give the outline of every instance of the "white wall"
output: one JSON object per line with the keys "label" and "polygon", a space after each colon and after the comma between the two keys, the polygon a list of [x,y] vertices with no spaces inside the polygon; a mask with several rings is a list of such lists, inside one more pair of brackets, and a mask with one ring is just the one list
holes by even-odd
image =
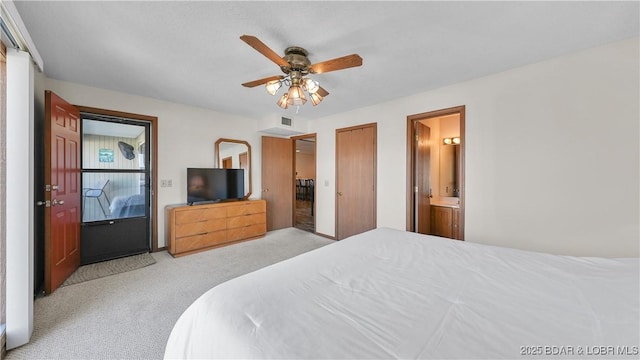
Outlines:
{"label": "white wall", "polygon": [[[638,42],[636,38],[377,105],[309,122],[309,133],[317,133],[317,154],[332,154],[317,157],[316,229],[319,233],[335,236],[335,129],[372,122],[378,122],[378,176],[377,225],[404,229],[406,212],[406,116],[461,105],[466,105],[466,237],[469,241],[563,254],[610,256],[639,256],[639,175]],[[186,167],[214,166],[214,142],[221,137],[247,140],[252,144],[253,197],[260,197],[260,136],[255,121],[237,116],[47,79],[46,86],[72,103],[82,105],[154,116],[159,117],[159,179],[173,179],[173,188],[158,188],[159,218],[159,245],[164,246],[164,205],[185,202]]]}
{"label": "white wall", "polygon": [[172,187],[157,187],[158,215],[158,247],[166,246],[165,238],[164,209],[166,205],[186,202],[186,167],[216,167],[214,147],[217,138],[228,138],[248,141],[252,149],[252,166],[253,198],[259,198],[261,192],[260,183],[261,134],[257,132],[257,121],[233,115],[127,94],[83,86],[77,84],[50,79],[45,79],[45,88],[54,92],[72,104],[158,117],[158,179],[172,180]]}
{"label": "white wall", "polygon": [[11,349],[28,342],[33,330],[34,258],[34,234],[33,230],[34,194],[33,172],[34,166],[34,146],[33,142],[34,124],[34,101],[33,97],[34,71],[29,53],[7,48],[7,113],[6,136],[6,186],[7,190],[6,197],[6,278],[6,314],[6,348]]}
{"label": "white wall", "polygon": [[[406,229],[406,116],[461,105],[466,105],[466,220],[465,235],[467,241],[562,254],[585,256],[639,257],[639,156],[639,45],[635,38],[428,92],[310,122],[310,132],[317,132],[317,154],[335,154],[335,129],[372,122],[378,122],[378,175],[377,211],[378,226]],[[319,156],[317,162],[317,232],[329,235],[335,235],[335,157]]]}

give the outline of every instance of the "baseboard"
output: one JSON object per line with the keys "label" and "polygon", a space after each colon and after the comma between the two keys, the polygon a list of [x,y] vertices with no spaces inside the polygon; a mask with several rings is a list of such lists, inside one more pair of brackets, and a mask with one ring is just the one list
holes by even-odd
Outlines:
{"label": "baseboard", "polygon": [[317,235],[331,240],[335,240],[337,239],[333,236],[330,236],[322,233],[316,232],[314,233]]}
{"label": "baseboard", "polygon": [[1,331],[0,340],[0,360],[2,360],[6,355],[6,336],[5,325],[3,324],[1,325],[0,326]]}

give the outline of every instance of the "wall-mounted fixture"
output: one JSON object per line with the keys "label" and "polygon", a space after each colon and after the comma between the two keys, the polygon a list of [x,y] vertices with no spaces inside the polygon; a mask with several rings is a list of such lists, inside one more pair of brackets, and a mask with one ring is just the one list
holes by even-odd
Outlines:
{"label": "wall-mounted fixture", "polygon": [[460,138],[458,137],[454,137],[450,138],[443,138],[443,144],[446,145],[455,145],[460,144]]}

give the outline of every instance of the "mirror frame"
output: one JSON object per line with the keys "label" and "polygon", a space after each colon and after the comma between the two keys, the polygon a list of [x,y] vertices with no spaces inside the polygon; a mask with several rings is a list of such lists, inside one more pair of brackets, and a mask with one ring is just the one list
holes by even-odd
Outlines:
{"label": "mirror frame", "polygon": [[248,199],[252,193],[252,167],[251,152],[251,148],[250,144],[246,141],[233,139],[224,138],[220,138],[215,142],[216,164],[217,168],[223,168],[221,163],[219,145],[224,142],[236,143],[248,146],[247,147],[247,157],[248,163],[247,168],[249,172],[248,177],[247,175],[248,181],[248,187],[247,192],[245,192],[244,200]]}

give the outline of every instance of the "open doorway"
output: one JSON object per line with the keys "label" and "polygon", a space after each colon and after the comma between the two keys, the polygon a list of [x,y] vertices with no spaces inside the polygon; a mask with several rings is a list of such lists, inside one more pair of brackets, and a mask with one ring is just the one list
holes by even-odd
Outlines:
{"label": "open doorway", "polygon": [[316,134],[311,134],[291,138],[294,142],[295,186],[294,219],[294,227],[307,231],[315,233],[315,193],[316,171]]}
{"label": "open doorway", "polygon": [[81,112],[82,122],[82,180],[81,255],[81,265],[152,251],[150,202],[151,201],[149,181],[151,177],[150,154],[149,150],[151,127],[151,122],[128,118],[100,115]]}
{"label": "open doorway", "polygon": [[[83,153],[85,149],[79,149],[77,154],[88,163],[78,165],[72,172],[80,177],[73,185],[77,188],[78,216],[78,232],[80,236],[80,257],[82,264],[100,261],[147,251],[158,251],[157,238],[157,205],[153,192],[157,184],[157,117],[68,104],[69,108],[78,112],[78,128],[82,127],[83,119],[101,122],[119,126],[128,120],[138,123],[138,128],[144,128],[144,137],[140,131],[135,136],[105,132],[103,136],[110,135],[127,138],[117,140],[104,138],[104,142],[87,141],[86,144],[95,143],[94,152]],[[47,285],[46,257],[49,253],[46,244],[50,239],[45,230],[47,218],[46,209],[46,201],[42,201],[43,206],[36,207],[34,222],[34,289],[37,296],[51,292]],[[35,199],[49,200],[51,192],[46,190],[45,184],[55,184],[45,181],[48,171],[45,167],[52,161],[45,159],[45,142],[36,142],[35,167]],[[135,242],[136,251],[130,252],[131,245],[127,240],[133,232],[113,239],[109,235],[109,231],[99,232],[110,228],[124,228],[127,222],[137,222],[136,232],[144,233],[144,246],[141,240]],[[35,122],[35,138],[49,139],[45,135],[46,117],[43,113],[40,121]],[[145,194],[144,205],[144,216],[134,216],[133,210],[140,212],[141,197],[130,197],[136,193]],[[111,251],[110,246],[123,241],[128,248],[123,251]],[[130,166],[116,166],[118,161],[127,161]],[[81,146],[85,145],[85,140],[82,135],[78,142]],[[97,136],[91,131],[87,131],[87,136]],[[84,240],[91,242],[83,249]],[[87,235],[87,230],[99,233]],[[146,223],[143,230],[138,222]],[[108,180],[103,186],[99,180]],[[51,91],[45,91],[45,99],[47,95]],[[118,141],[124,141],[121,147]]]}
{"label": "open doorway", "polygon": [[464,177],[464,152],[465,106],[451,108],[408,116],[407,121],[407,225],[408,231],[445,237],[464,241],[464,200],[465,196]]}

